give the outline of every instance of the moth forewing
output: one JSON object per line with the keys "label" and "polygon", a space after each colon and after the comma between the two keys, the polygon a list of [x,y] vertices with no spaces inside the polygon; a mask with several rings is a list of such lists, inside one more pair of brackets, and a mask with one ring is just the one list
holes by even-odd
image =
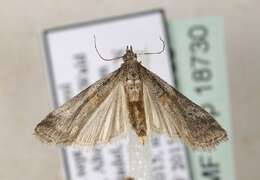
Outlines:
{"label": "moth forewing", "polygon": [[[43,142],[51,144],[56,144],[69,145],[77,143],[82,144],[79,139],[77,139],[83,128],[86,129],[85,124],[95,124],[95,119],[91,119],[94,112],[100,107],[109,96],[113,90],[119,84],[122,74],[121,67],[119,69],[111,73],[100,80],[96,82],[65,103],[61,106],[56,109],[52,112],[43,120],[36,126],[34,134]],[[91,143],[86,141],[84,143],[93,145],[103,140],[98,139],[91,139]],[[111,139],[106,139],[104,143],[105,143]],[[90,122],[90,119],[94,121],[94,122]],[[102,124],[106,122],[98,122]],[[111,106],[108,103],[107,106]],[[102,120],[106,120],[105,118]]]}
{"label": "moth forewing", "polygon": [[151,107],[158,107],[153,109],[157,109],[156,115],[151,116],[155,119],[150,118],[151,128],[162,133],[167,133],[168,136],[173,137],[179,137],[181,140],[192,148],[211,149],[221,142],[227,140],[227,133],[210,114],[194,103],[156,75],[144,67],[142,65],[142,72],[145,86],[147,87],[145,93],[145,97],[150,95],[150,105],[145,109],[149,109]]}

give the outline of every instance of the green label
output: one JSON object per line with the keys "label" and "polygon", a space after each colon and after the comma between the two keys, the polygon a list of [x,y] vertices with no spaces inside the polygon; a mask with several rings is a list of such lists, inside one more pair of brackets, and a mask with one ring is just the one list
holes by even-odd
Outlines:
{"label": "green label", "polygon": [[196,103],[200,105],[214,116],[217,121],[227,130],[229,138],[228,142],[221,143],[214,151],[210,152],[194,151],[190,150],[190,161],[192,169],[192,175],[194,180],[234,180],[233,164],[232,137],[230,119],[228,85],[226,65],[224,49],[224,32],[223,19],[216,17],[206,17],[202,18],[196,18],[188,20],[169,22],[170,33],[171,37],[171,42],[174,52],[174,61],[176,68],[177,81],[178,88],[184,95],[188,97]]}

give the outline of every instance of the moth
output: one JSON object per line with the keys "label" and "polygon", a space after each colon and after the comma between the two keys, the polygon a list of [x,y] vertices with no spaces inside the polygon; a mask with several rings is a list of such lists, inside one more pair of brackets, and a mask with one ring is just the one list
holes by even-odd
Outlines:
{"label": "moth", "polygon": [[[119,58],[123,58],[123,62],[118,69],[99,80],[59,107],[52,112],[35,127],[35,134],[42,142],[50,144],[73,145],[79,145],[92,146],[100,143],[104,144],[109,142],[113,139],[127,133],[129,129],[132,129],[140,139],[140,143],[146,143],[146,137],[153,132],[161,134],[165,134],[174,139],[178,139],[192,148],[197,149],[212,149],[221,142],[227,139],[227,133],[211,115],[199,106],[190,100],[154,73],[145,68],[137,59],[137,55],[130,46],[126,48],[125,54]],[[104,60],[108,60],[101,56],[97,50],[99,56]],[[162,51],[164,50],[165,44]]]}

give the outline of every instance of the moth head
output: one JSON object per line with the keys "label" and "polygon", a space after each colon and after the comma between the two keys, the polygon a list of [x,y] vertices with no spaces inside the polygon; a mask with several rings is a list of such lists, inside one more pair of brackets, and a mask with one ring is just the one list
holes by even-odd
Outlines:
{"label": "moth head", "polygon": [[130,44],[130,49],[128,45],[126,48],[126,51],[124,55],[123,54],[123,59],[125,62],[129,61],[133,61],[137,60],[137,54],[133,52],[132,46]]}

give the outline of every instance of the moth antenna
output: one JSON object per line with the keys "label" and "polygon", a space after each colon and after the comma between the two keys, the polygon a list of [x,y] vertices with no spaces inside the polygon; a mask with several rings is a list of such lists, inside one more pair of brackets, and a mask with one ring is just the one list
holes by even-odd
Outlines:
{"label": "moth antenna", "polygon": [[97,47],[96,38],[95,34],[94,36],[94,42],[96,51],[98,55],[102,60],[107,61],[116,60],[122,58],[123,56],[116,57],[112,58],[104,58],[100,53]]}
{"label": "moth antenna", "polygon": [[160,37],[160,41],[162,42],[163,46],[161,50],[157,52],[149,52],[139,53],[136,55],[144,55],[157,54],[162,54],[160,53],[164,52],[165,48],[165,44],[164,40]]}

